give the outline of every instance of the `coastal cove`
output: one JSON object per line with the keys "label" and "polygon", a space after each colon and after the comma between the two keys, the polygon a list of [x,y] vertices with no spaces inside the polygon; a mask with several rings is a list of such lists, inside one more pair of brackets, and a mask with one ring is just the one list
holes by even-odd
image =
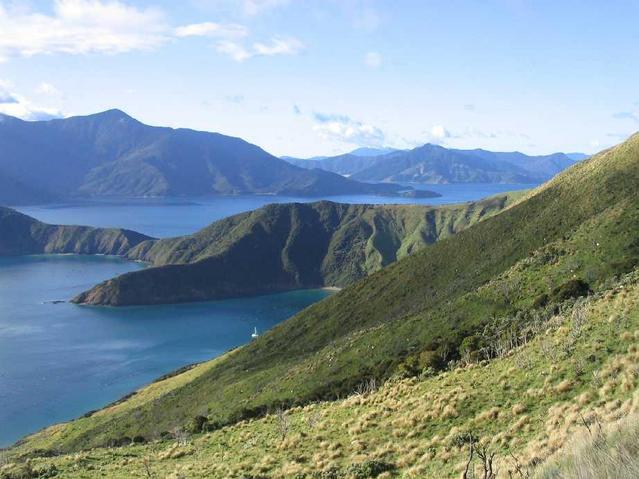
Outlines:
{"label": "coastal cove", "polygon": [[97,281],[142,267],[137,263],[107,256],[38,255],[20,257],[0,258],[0,425],[0,447],[7,446],[21,437],[48,425],[77,417],[92,409],[100,408],[160,376],[185,365],[209,359],[248,341],[254,328],[261,332],[332,293],[325,290],[296,291],[267,296],[212,302],[139,308],[93,308],[53,302],[68,299]]}

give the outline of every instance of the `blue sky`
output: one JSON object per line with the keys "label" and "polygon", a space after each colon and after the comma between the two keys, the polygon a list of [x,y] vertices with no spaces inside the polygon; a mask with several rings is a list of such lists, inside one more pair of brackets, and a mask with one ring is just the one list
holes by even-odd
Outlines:
{"label": "blue sky", "polygon": [[616,143],[639,129],[639,27],[639,1],[451,0],[444,1],[288,0],[119,0],[0,1],[0,111],[30,119],[91,113],[116,107],[149,124],[195,128],[243,137],[277,155],[307,156],[340,153],[358,146],[390,146],[406,148],[429,142],[455,147],[546,153],[556,151],[593,152]]}

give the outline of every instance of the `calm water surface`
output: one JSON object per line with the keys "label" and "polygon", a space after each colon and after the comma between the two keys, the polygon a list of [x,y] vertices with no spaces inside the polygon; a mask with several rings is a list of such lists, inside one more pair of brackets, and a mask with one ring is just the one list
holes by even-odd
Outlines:
{"label": "calm water surface", "polygon": [[[51,300],[65,300],[107,278],[139,268],[138,264],[107,257],[53,256],[33,256],[17,258],[0,258],[0,446],[6,446],[24,435],[54,423],[71,419],[89,410],[99,408],[161,375],[184,365],[211,358],[247,341],[254,327],[265,330],[326,296],[327,292],[319,290],[293,292],[269,296],[193,304],[127,308],[89,308],[66,303],[52,305]],[[191,200],[185,199],[140,200],[22,207],[17,209],[46,222],[56,224],[78,224],[107,227],[123,227],[158,237],[168,237],[192,233],[218,219],[273,203],[315,201],[319,199],[272,196],[249,196],[245,197],[221,197]],[[440,198],[419,199],[387,198],[372,196],[341,196],[325,198],[333,201],[356,203],[398,203],[443,204],[474,200],[501,192],[529,188],[536,185],[419,185],[443,194]]]}
{"label": "calm water surface", "polygon": [[50,424],[71,419],[108,403],[163,374],[186,364],[209,359],[249,340],[255,326],[262,332],[329,294],[321,290],[299,291],[260,297],[192,304],[126,308],[90,308],[67,303],[51,304],[46,301],[66,299],[111,276],[140,268],[138,264],[107,257],[65,256],[0,257],[0,446],[8,445],[22,436]]}
{"label": "calm water surface", "polygon": [[158,238],[190,234],[208,225],[214,221],[231,215],[255,209],[270,203],[307,202],[323,199],[344,203],[397,204],[447,204],[475,200],[503,192],[530,188],[538,185],[526,184],[452,184],[450,185],[411,185],[415,188],[433,190],[443,195],[441,197],[416,199],[408,198],[394,198],[364,195],[350,196],[334,196],[322,198],[304,198],[280,196],[245,196],[201,198],[195,199],[147,199],[107,202],[97,202],[90,204],[60,204],[41,206],[16,207],[21,211],[42,221],[55,224],[77,224],[104,227],[120,227],[134,230]]}

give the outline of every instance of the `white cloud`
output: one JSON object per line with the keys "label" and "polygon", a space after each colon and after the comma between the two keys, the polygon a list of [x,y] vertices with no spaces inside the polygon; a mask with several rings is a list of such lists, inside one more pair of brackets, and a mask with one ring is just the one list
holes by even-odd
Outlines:
{"label": "white cloud", "polygon": [[262,56],[285,55],[295,55],[303,49],[303,44],[298,39],[290,37],[289,38],[275,37],[271,39],[271,44],[258,43],[254,43],[253,47],[256,55]]}
{"label": "white cloud", "polygon": [[178,37],[183,37],[202,36],[207,37],[240,38],[244,37],[248,35],[248,30],[244,26],[236,24],[222,24],[211,22],[205,22],[201,23],[193,24],[177,27],[174,34]]}
{"label": "white cloud", "polygon": [[230,57],[237,62],[241,62],[251,57],[253,55],[245,47],[235,42],[229,41],[222,41],[217,44],[216,49],[218,52],[226,55]]}
{"label": "white cloud", "polygon": [[141,9],[127,5],[117,0],[108,1],[94,0],[56,0],[53,5],[53,13],[49,15],[34,12],[12,9],[0,5],[0,57],[23,56],[31,56],[39,54],[65,53],[70,54],[107,53],[112,54],[154,48],[169,40],[163,14],[158,10],[149,8]]}
{"label": "white cloud", "polygon": [[432,127],[430,131],[430,135],[433,140],[442,141],[448,138],[450,138],[451,135],[449,131],[442,125],[436,125]]}
{"label": "white cloud", "polygon": [[0,80],[0,113],[20,118],[24,120],[46,120],[54,118],[58,118],[63,116],[62,112],[56,109],[42,107],[35,105],[30,101],[22,96],[12,91],[12,87],[10,83],[5,81]]}
{"label": "white cloud", "polygon": [[[0,63],[16,56],[28,57],[41,54],[114,54],[140,50],[151,50],[177,38],[204,37],[219,39],[216,50],[239,62],[258,56],[293,55],[305,48],[297,38],[275,36],[268,42],[254,42],[249,46],[237,41],[248,36],[249,30],[243,25],[205,22],[172,27],[166,22],[164,13],[160,9],[135,7],[120,0],[54,0],[52,13],[45,14],[23,8],[9,7],[0,0]],[[264,10],[288,3],[282,0],[246,0],[243,4],[247,13],[256,14]]]}
{"label": "white cloud", "polygon": [[313,129],[324,139],[336,140],[340,142],[359,146],[380,147],[385,145],[385,136],[383,131],[375,126],[358,121],[356,121],[345,115],[328,115],[315,112],[314,116],[316,123]]}
{"label": "white cloud", "polygon": [[373,68],[378,68],[381,66],[382,62],[382,55],[377,52],[372,51],[367,53],[366,54],[364,60],[365,63],[368,67]]}
{"label": "white cloud", "polygon": [[290,37],[286,38],[282,37],[273,37],[269,43],[264,43],[258,42],[254,43],[249,48],[237,42],[229,41],[222,41],[218,43],[216,47],[217,51],[230,57],[237,62],[241,62],[253,57],[260,56],[291,55],[295,55],[303,49],[304,45],[298,39]]}
{"label": "white cloud", "polygon": [[41,82],[36,89],[36,93],[43,95],[54,96],[59,96],[61,93],[55,86],[51,84],[46,82]]}

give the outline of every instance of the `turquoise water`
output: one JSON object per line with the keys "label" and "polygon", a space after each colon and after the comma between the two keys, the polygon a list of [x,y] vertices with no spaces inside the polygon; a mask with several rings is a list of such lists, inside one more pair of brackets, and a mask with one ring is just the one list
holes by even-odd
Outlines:
{"label": "turquoise water", "polygon": [[411,185],[416,188],[427,189],[440,193],[442,197],[417,199],[407,198],[393,198],[363,195],[352,196],[334,196],[322,198],[303,198],[280,196],[243,196],[200,198],[196,199],[147,199],[75,204],[71,203],[40,206],[17,207],[17,209],[44,222],[58,224],[75,224],[106,227],[120,227],[134,230],[158,238],[190,234],[208,225],[214,221],[234,214],[255,209],[270,203],[301,202],[315,201],[322,199],[345,203],[396,204],[448,204],[476,200],[502,192],[531,188],[538,185],[526,184],[452,184],[448,185]]}
{"label": "turquoise water", "polygon": [[139,268],[138,264],[110,257],[65,256],[0,257],[0,446],[6,446],[28,433],[54,423],[71,419],[93,409],[99,408],[165,373],[187,364],[209,359],[249,340],[255,326],[262,332],[329,294],[321,290],[298,291],[268,296],[192,304],[128,308],[90,308],[67,303],[53,304],[47,301],[67,299],[106,278]]}

